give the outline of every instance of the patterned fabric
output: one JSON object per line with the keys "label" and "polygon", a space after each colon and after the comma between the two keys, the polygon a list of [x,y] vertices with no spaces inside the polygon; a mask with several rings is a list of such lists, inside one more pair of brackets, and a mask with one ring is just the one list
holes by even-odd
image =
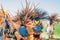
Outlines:
{"label": "patterned fabric", "polygon": [[7,20],[5,20],[6,26],[5,24],[5,29],[9,29],[10,27],[10,26]]}
{"label": "patterned fabric", "polygon": [[0,28],[0,36],[4,35],[3,34],[3,28]]}
{"label": "patterned fabric", "polygon": [[38,25],[39,21],[34,21],[34,24],[35,26]]}
{"label": "patterned fabric", "polygon": [[40,19],[41,18],[38,17],[34,18],[36,21],[39,21]]}
{"label": "patterned fabric", "polygon": [[20,35],[24,36],[22,37],[27,37],[28,35],[28,33],[25,26],[21,26],[18,30],[19,30]]}
{"label": "patterned fabric", "polygon": [[39,33],[37,32],[42,32],[42,28],[43,29],[41,25],[34,27],[33,30],[34,32]]}
{"label": "patterned fabric", "polygon": [[50,25],[54,23],[54,20],[50,18]]}
{"label": "patterned fabric", "polygon": [[7,29],[4,31],[4,35],[5,33],[7,38],[11,38],[16,39],[15,32],[16,32],[15,28],[11,33],[10,29]]}

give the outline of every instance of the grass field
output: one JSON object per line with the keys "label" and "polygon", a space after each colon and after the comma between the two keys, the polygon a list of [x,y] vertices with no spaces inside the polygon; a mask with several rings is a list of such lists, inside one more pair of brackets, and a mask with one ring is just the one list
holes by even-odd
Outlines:
{"label": "grass field", "polygon": [[56,23],[54,27],[55,29],[54,34],[58,36],[60,36],[60,24],[58,23]]}

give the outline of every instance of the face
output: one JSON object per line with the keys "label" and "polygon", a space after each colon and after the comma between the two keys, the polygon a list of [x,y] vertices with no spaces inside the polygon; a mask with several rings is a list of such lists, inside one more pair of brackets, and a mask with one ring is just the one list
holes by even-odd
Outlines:
{"label": "face", "polygon": [[24,24],[24,21],[21,21],[21,24]]}
{"label": "face", "polygon": [[34,26],[32,22],[31,21],[27,23],[26,27],[29,28],[33,28]]}
{"label": "face", "polygon": [[19,28],[21,23],[20,20],[13,20],[13,24],[16,29],[18,29]]}
{"label": "face", "polygon": [[55,15],[51,18],[54,20],[56,20],[56,15]]}
{"label": "face", "polygon": [[35,17],[38,17],[38,13],[37,14],[36,12]]}

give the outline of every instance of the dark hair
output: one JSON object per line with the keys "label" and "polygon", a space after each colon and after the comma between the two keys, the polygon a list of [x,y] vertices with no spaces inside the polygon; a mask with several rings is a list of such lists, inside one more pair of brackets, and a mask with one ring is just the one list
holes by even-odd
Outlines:
{"label": "dark hair", "polygon": [[7,20],[5,20],[6,25],[5,26],[6,29],[10,29],[10,26]]}

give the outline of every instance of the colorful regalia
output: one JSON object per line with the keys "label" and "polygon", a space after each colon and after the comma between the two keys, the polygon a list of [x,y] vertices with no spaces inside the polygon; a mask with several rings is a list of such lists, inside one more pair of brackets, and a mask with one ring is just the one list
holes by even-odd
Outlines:
{"label": "colorful regalia", "polygon": [[23,37],[27,37],[28,35],[28,33],[25,25],[21,25],[19,29],[18,28],[19,34]]}

